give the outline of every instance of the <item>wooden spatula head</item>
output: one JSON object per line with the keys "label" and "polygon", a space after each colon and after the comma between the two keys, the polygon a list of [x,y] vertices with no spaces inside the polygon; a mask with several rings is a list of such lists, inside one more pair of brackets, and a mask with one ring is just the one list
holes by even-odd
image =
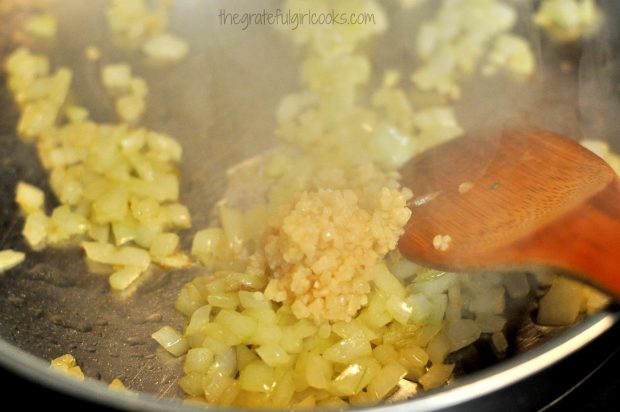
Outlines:
{"label": "wooden spatula head", "polygon": [[[585,247],[578,242],[579,237],[593,238],[600,229],[597,224],[618,224],[618,235],[597,243],[616,242],[620,255],[620,190],[617,197],[618,211],[611,205],[611,218],[598,221],[588,208],[604,206],[605,202],[595,207],[590,204],[608,190],[613,198],[618,185],[616,174],[603,160],[575,142],[552,132],[538,129],[508,129],[498,133],[459,138],[430,150],[413,159],[401,170],[404,185],[413,190],[412,216],[398,245],[403,254],[423,264],[456,271],[511,268],[533,264],[549,265],[570,270],[584,271],[582,263],[578,265],[563,256],[562,250]],[[580,225],[578,234],[572,225],[587,214],[592,221]]]}

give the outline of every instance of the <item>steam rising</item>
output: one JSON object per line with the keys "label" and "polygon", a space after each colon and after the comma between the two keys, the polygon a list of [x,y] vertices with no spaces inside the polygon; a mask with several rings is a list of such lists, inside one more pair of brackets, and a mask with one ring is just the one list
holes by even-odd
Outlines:
{"label": "steam rising", "polygon": [[[597,31],[582,39],[560,42],[535,24],[532,17],[536,11],[534,1],[512,1],[511,5],[518,11],[520,18],[514,31],[529,41],[536,63],[536,72],[531,80],[526,82],[509,81],[503,76],[484,77],[475,76],[463,82],[463,96],[455,105],[459,122],[468,133],[476,133],[509,125],[530,125],[544,127],[578,140],[585,138],[606,141],[617,150],[620,146],[620,139],[615,138],[620,132],[620,124],[614,120],[620,109],[618,98],[618,48],[620,44],[620,29],[604,20]],[[614,16],[620,14],[620,4],[616,2],[605,2],[599,5],[603,16]],[[437,7],[429,6],[416,8],[416,20],[422,22],[431,19]],[[396,30],[395,36],[404,36]]]}
{"label": "steam rising", "polygon": [[[579,63],[578,84],[578,104],[579,124],[582,136],[585,138],[605,141],[616,148],[620,147],[620,143],[616,137],[620,132],[620,126],[615,119],[620,109],[618,98],[618,60],[619,32],[617,27],[612,24],[603,24],[598,33],[592,37],[582,41],[582,51]],[[611,16],[616,15],[620,10],[617,3],[606,5],[608,9],[606,15]]]}

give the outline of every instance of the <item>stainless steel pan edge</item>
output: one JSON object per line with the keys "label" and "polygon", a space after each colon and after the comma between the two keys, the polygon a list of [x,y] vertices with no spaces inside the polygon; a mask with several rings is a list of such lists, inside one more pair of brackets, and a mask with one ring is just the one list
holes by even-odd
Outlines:
{"label": "stainless steel pan edge", "polygon": [[[547,405],[549,401],[561,396],[580,382],[583,377],[593,372],[620,348],[617,343],[620,337],[620,311],[614,306],[586,319],[578,325],[540,345],[501,363],[458,379],[448,386],[422,394],[417,398],[403,402],[378,406],[372,409],[377,412],[458,410],[495,411],[499,409],[507,411],[537,410]],[[51,370],[46,362],[0,339],[0,364],[18,374],[53,389],[91,402],[104,404],[126,410],[175,411],[191,412],[205,410],[204,406],[195,406],[178,400],[158,398],[150,394],[142,393],[131,395],[109,390],[103,383],[89,378],[82,382],[77,382],[72,378]],[[228,410],[209,406],[209,410]]]}

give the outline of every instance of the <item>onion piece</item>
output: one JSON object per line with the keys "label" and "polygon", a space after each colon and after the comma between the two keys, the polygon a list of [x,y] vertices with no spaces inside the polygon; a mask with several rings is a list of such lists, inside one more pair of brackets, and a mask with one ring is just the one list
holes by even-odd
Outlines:
{"label": "onion piece", "polygon": [[151,335],[164,349],[174,356],[178,357],[186,353],[189,347],[189,346],[185,338],[182,337],[181,334],[169,326],[165,326],[160,329]]}
{"label": "onion piece", "polygon": [[21,263],[25,260],[25,253],[16,251],[9,249],[7,249],[0,251],[0,273],[11,269],[15,267]]}

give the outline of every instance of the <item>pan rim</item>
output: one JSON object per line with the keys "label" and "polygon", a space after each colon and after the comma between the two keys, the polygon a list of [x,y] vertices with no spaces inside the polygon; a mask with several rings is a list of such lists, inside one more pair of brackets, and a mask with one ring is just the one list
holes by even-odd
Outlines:
{"label": "pan rim", "polygon": [[[620,324],[620,310],[614,307],[609,307],[589,317],[546,342],[514,357],[479,371],[461,377],[454,383],[419,395],[414,398],[396,403],[376,406],[371,409],[376,412],[434,411],[446,409],[486,396],[531,377],[569,357],[604,335],[615,325]],[[186,412],[205,410],[205,406],[194,406],[177,399],[163,399],[148,393],[139,393],[135,396],[127,396],[121,392],[108,390],[107,385],[92,378],[87,378],[81,382],[50,369],[47,362],[11,344],[0,336],[0,365],[16,374],[45,387],[91,402],[102,403],[125,410],[173,411]],[[214,406],[207,408],[213,410],[228,410],[232,409]]]}

